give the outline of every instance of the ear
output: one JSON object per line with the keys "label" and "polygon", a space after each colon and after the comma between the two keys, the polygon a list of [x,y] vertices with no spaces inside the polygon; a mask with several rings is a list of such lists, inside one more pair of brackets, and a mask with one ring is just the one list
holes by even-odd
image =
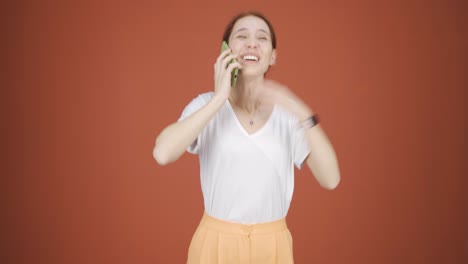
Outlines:
{"label": "ear", "polygon": [[272,66],[276,64],[277,54],[277,50],[275,49],[273,49],[272,54],[271,56],[269,65]]}

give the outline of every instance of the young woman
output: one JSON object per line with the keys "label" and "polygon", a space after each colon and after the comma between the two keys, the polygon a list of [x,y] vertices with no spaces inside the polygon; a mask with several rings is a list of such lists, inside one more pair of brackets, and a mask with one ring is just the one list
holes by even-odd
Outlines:
{"label": "young woman", "polygon": [[[294,165],[300,168],[305,161],[320,185],[327,189],[335,189],[341,179],[336,155],[313,110],[283,85],[264,78],[266,71],[276,62],[276,36],[271,24],[261,13],[247,12],[234,17],[227,27],[223,39],[231,47],[219,55],[214,66],[214,91],[200,94],[187,105],[178,121],[165,128],[157,138],[153,154],[159,164],[164,165],[176,160],[186,151],[199,155],[201,180],[205,211],[200,224],[193,237],[189,250],[187,263],[293,263],[292,238],[285,221],[292,197],[294,184]],[[240,70],[235,88],[231,86],[231,73],[235,67]],[[230,63],[233,58],[237,62]]]}

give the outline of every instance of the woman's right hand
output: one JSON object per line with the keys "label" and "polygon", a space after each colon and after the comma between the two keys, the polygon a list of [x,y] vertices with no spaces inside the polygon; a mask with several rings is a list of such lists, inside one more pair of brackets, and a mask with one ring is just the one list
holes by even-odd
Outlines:
{"label": "woman's right hand", "polygon": [[229,64],[232,59],[235,59],[239,56],[236,54],[231,54],[232,49],[227,49],[219,55],[214,66],[215,95],[219,96],[224,99],[228,99],[231,91],[231,74],[235,67],[241,69],[241,65],[236,61]]}

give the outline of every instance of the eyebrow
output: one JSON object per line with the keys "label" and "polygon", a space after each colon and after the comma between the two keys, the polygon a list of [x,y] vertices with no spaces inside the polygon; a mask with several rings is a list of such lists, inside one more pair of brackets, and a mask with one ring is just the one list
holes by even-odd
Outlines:
{"label": "eyebrow", "polygon": [[[247,30],[247,28],[241,28],[232,33],[233,34],[235,34],[241,31]],[[259,29],[258,31],[261,31],[265,33],[270,36],[270,33],[267,31],[263,29]]]}

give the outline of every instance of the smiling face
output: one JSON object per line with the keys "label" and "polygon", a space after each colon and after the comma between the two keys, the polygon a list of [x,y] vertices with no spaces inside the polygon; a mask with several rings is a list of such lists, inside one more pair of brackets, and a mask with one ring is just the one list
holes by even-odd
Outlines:
{"label": "smiling face", "polygon": [[238,61],[243,66],[242,71],[242,75],[252,77],[264,75],[270,66],[274,64],[276,59],[276,51],[272,45],[272,34],[266,22],[262,19],[258,17],[249,15],[241,18],[235,23],[229,38],[229,45],[234,54],[239,54]]}

